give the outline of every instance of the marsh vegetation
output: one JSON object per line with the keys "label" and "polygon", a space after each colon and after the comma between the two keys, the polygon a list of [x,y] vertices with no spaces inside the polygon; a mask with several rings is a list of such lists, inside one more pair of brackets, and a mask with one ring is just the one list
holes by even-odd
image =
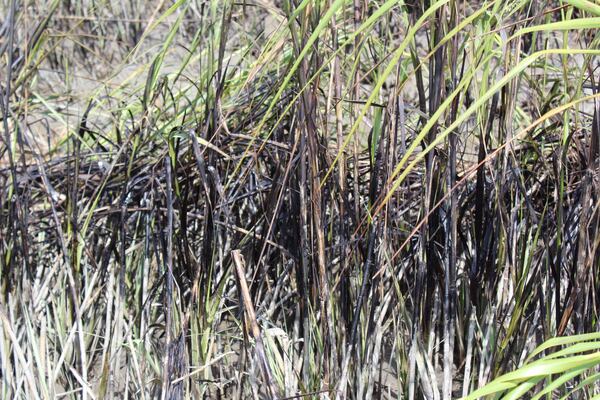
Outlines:
{"label": "marsh vegetation", "polygon": [[[600,223],[600,3],[596,0],[188,0],[116,1],[0,0],[0,397],[8,399],[203,398],[446,399],[495,393],[531,397],[588,399],[599,394]],[[498,377],[536,359],[538,363],[495,381]]]}

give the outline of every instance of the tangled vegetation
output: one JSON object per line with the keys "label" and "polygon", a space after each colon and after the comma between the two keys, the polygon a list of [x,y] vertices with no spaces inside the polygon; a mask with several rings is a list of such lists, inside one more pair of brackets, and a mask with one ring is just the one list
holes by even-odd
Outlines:
{"label": "tangled vegetation", "polygon": [[206,398],[441,399],[488,396],[591,399],[600,394],[600,229],[600,3],[596,0],[150,0],[19,0],[0,0],[0,397],[8,399]]}

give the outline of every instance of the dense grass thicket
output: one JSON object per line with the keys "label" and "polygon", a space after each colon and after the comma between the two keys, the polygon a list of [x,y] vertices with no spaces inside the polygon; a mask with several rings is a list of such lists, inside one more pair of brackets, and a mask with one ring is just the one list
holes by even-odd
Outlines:
{"label": "dense grass thicket", "polygon": [[203,399],[447,399],[463,397],[592,399],[600,395],[600,1],[596,0],[69,0],[0,0],[0,399]]}

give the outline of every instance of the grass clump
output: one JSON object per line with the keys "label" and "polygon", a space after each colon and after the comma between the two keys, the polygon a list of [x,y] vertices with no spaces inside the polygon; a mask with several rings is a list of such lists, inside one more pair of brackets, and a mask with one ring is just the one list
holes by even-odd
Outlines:
{"label": "grass clump", "polygon": [[597,341],[600,283],[598,279],[599,242],[600,99],[598,77],[600,11],[595,1],[461,0],[196,1],[58,2],[0,0],[0,113],[2,121],[0,152],[0,387],[1,398],[229,398],[444,399],[490,395],[587,398],[599,395]]}

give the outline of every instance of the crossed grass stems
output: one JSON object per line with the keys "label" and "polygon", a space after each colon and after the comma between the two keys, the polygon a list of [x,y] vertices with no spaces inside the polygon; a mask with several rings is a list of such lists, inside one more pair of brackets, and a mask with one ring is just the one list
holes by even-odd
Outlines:
{"label": "crossed grass stems", "polygon": [[[0,45],[2,64],[2,169],[0,173],[0,264],[2,292],[0,355],[2,398],[218,398],[444,398],[476,396],[590,398],[597,394],[598,334],[547,340],[556,336],[598,331],[598,118],[597,72],[599,7],[594,1],[398,1],[166,2],[93,3],[53,1],[31,7],[5,0]],[[95,83],[82,89],[75,84],[83,76]]]}

